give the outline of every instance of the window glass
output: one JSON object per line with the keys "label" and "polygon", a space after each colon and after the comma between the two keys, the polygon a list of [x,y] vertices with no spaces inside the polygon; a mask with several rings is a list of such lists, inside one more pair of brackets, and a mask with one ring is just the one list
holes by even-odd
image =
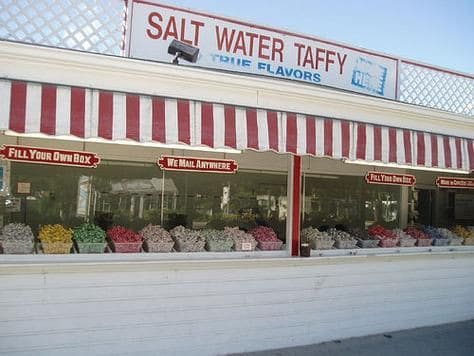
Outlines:
{"label": "window glass", "polygon": [[388,228],[394,228],[399,226],[400,218],[400,196],[401,188],[397,186],[367,184],[363,177],[353,176],[320,175],[316,176],[306,175],[304,179],[305,194],[304,194],[303,227],[329,227],[342,226],[346,228],[357,228],[364,229],[373,224],[379,224]]}
{"label": "window glass", "polygon": [[448,190],[444,189],[437,192],[437,204],[433,206],[435,210],[437,206],[437,219],[436,224],[445,227],[451,227],[455,225],[474,226],[474,192],[467,190],[460,189],[456,190]]}
{"label": "window glass", "polygon": [[231,175],[223,174],[166,172],[164,176],[172,182],[176,188],[176,194],[172,201],[164,204],[165,225],[169,228],[182,224],[192,228],[211,228],[222,229],[226,226],[238,226],[242,229],[248,230],[258,225],[272,227],[283,242],[285,237],[287,210],[287,191],[286,174],[279,174],[240,172]]}
{"label": "window glass", "polygon": [[[285,241],[287,206],[287,193],[286,172],[281,174],[240,171],[234,174],[191,173],[183,172],[163,172],[156,164],[136,164],[128,162],[106,161],[95,169],[40,165],[11,162],[11,184],[10,195],[2,198],[1,213],[4,225],[13,222],[23,223],[30,226],[36,237],[41,226],[48,224],[61,224],[68,227],[74,227],[86,221],[94,222],[105,230],[114,225],[121,225],[137,231],[150,223],[161,225],[167,229],[180,225],[193,229],[213,228],[222,229],[226,226],[238,226],[242,229],[248,230],[259,225],[268,226],[275,230],[279,239]],[[25,182],[31,191],[22,194],[17,191]]]}

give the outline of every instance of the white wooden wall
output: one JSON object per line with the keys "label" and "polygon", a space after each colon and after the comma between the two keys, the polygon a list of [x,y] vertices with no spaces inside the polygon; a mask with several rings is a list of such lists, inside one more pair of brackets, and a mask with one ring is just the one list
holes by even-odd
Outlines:
{"label": "white wooden wall", "polygon": [[88,263],[46,262],[47,256],[32,263],[15,264],[3,261],[0,267],[0,355],[167,355],[212,355],[306,344],[408,328],[465,320],[474,318],[474,253],[469,253],[427,254],[428,255],[326,257],[303,259],[284,258],[201,261],[159,261]]}

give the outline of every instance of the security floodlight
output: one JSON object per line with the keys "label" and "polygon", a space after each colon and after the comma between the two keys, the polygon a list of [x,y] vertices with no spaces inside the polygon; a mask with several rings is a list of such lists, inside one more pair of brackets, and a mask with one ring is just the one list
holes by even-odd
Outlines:
{"label": "security floodlight", "polygon": [[189,62],[194,63],[197,61],[198,56],[199,52],[199,48],[194,47],[186,43],[175,40],[173,40],[168,48],[168,54],[174,55],[173,63],[178,64],[179,57]]}

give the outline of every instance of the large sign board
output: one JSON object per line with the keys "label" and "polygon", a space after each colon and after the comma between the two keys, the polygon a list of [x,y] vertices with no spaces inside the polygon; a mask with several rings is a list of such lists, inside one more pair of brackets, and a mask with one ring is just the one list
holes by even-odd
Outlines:
{"label": "large sign board", "polygon": [[[130,15],[126,35],[126,50],[129,57],[167,62],[171,62],[174,58],[167,53],[170,42],[175,39],[199,48],[201,52],[195,66],[280,78],[290,79],[311,84],[328,86],[391,99],[396,99],[397,60],[389,56],[369,52],[365,50],[337,44],[304,35],[300,35],[245,23],[229,19],[141,0],[131,0],[129,11]],[[189,65],[183,60],[180,64]]]}

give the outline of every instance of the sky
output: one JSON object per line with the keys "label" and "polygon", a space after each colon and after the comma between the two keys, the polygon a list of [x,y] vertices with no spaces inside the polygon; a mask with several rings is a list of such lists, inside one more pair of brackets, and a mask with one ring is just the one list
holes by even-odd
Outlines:
{"label": "sky", "polygon": [[240,0],[236,1],[202,0],[156,0],[156,2],[232,18],[259,25],[296,32],[389,54],[399,57],[474,75],[474,0],[325,0],[294,0],[290,1],[274,0]]}

